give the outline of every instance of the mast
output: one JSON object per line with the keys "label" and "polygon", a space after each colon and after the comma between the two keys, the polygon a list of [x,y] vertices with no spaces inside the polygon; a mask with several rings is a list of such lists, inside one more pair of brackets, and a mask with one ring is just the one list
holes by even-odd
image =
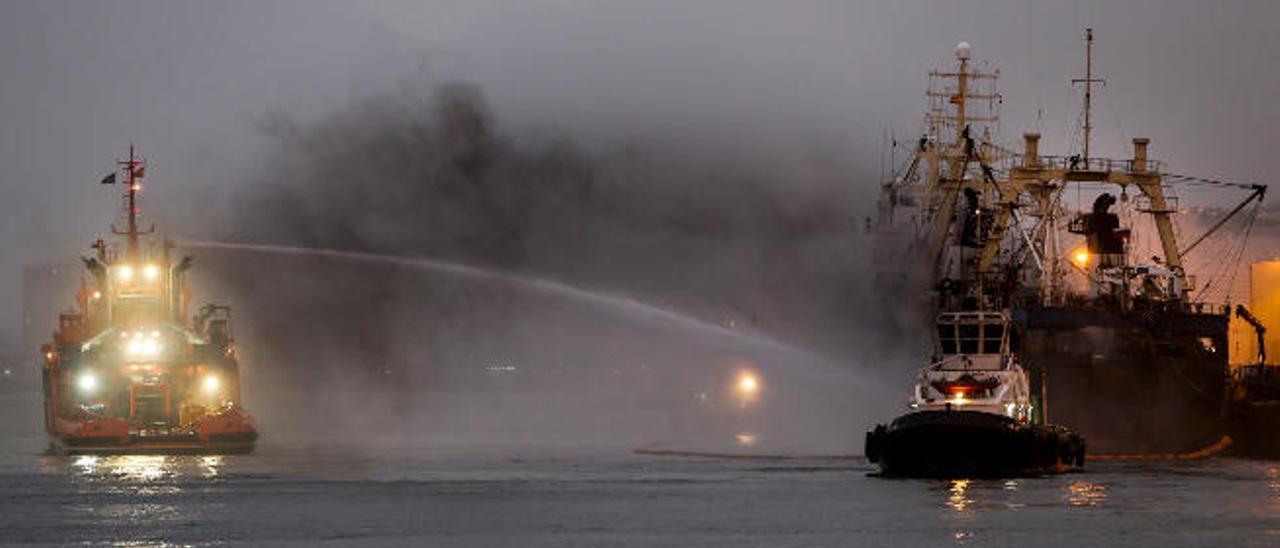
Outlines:
{"label": "mast", "polygon": [[124,203],[127,228],[123,231],[113,229],[114,234],[126,236],[126,259],[131,260],[137,259],[139,254],[139,236],[144,233],[138,229],[139,210],[137,206],[137,195],[141,188],[140,178],[144,175],[145,162],[135,156],[135,147],[131,143],[128,160],[118,160],[117,162],[126,172]]}
{"label": "mast", "polygon": [[1087,28],[1086,33],[1086,70],[1084,79],[1073,79],[1072,84],[1084,84],[1084,122],[1083,127],[1084,133],[1083,158],[1086,169],[1090,158],[1091,131],[1093,127],[1091,121],[1091,96],[1092,86],[1096,83],[1105,85],[1105,80],[1092,78],[1092,55],[1093,39],[1092,28]]}
{"label": "mast", "polygon": [[1001,98],[995,87],[1000,71],[974,69],[970,62],[971,53],[969,42],[960,42],[955,51],[957,67],[954,71],[930,71],[930,87],[926,94],[930,104],[926,119],[927,130],[924,150],[917,153],[928,165],[925,195],[932,217],[926,243],[927,260],[935,265],[935,269],[942,269],[947,261],[944,255],[947,239],[956,214],[955,209],[963,189],[985,190],[986,181],[972,179],[969,174],[971,163],[992,163],[995,152],[988,144],[989,128],[999,122],[998,108]]}

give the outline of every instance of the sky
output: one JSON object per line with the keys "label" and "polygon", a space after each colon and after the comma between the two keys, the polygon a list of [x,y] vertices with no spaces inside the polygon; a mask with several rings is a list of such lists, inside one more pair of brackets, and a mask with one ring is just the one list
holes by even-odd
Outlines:
{"label": "sky", "polygon": [[[927,70],[948,65],[959,40],[971,42],[974,56],[1001,70],[1002,139],[1016,144],[1022,131],[1041,131],[1046,154],[1069,150],[1081,104],[1069,81],[1083,72],[1083,29],[1096,29],[1096,73],[1108,83],[1098,94],[1094,150],[1124,157],[1131,137],[1151,136],[1153,157],[1167,161],[1174,172],[1231,180],[1269,182],[1278,171],[1269,154],[1280,126],[1280,76],[1270,69],[1280,46],[1273,28],[1279,8],[1267,1],[976,1],[627,2],[566,0],[441,2],[231,1],[51,1],[0,4],[0,186],[0,246],[0,346],[17,341],[22,266],[82,255],[115,216],[119,189],[96,184],[133,143],[150,162],[144,214],[166,231],[196,237],[243,233],[225,225],[277,212],[254,188],[281,170],[281,136],[263,128],[281,117],[302,128],[331,127],[335,114],[359,117],[370,101],[429,90],[448,82],[464,82],[479,90],[505,138],[530,150],[562,138],[587,158],[615,158],[638,146],[655,162],[695,172],[722,171],[734,176],[662,178],[664,171],[649,164],[634,185],[708,184],[679,194],[709,210],[731,205],[743,179],[805,216],[815,202],[828,203],[854,219],[867,214],[883,164],[885,135],[907,136],[920,130]],[[555,260],[553,237],[538,269],[572,278],[572,260]],[[608,286],[610,270],[583,277]]]}

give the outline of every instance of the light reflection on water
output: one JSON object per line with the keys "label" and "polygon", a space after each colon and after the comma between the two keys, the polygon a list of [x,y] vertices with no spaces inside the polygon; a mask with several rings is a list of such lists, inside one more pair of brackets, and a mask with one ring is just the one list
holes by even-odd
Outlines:
{"label": "light reflection on water", "polygon": [[949,494],[947,501],[947,506],[957,512],[965,512],[970,510],[974,500],[967,492],[970,484],[970,480],[953,480],[950,485]]}
{"label": "light reflection on water", "polygon": [[958,544],[964,544],[973,539],[975,533],[969,526],[975,518],[974,507],[975,500],[970,490],[971,480],[951,480],[948,490],[948,494],[945,504],[951,511],[951,519],[959,526],[951,531],[952,540]]}
{"label": "light reflection on water", "polygon": [[206,456],[201,458],[200,463],[203,469],[202,475],[207,478],[212,478],[218,476],[219,470],[223,462],[223,456],[214,455],[212,456]]}
{"label": "light reflection on water", "polygon": [[1067,486],[1066,501],[1070,506],[1079,507],[1085,506],[1090,507],[1095,507],[1102,506],[1107,498],[1106,486],[1101,484],[1084,480],[1070,482]]}
{"label": "light reflection on water", "polygon": [[177,477],[196,476],[208,479],[217,478],[225,462],[225,457],[219,455],[199,456],[131,455],[98,456],[93,455],[78,455],[70,461],[70,472],[75,477],[90,479],[108,479],[126,484],[147,484]]}
{"label": "light reflection on water", "polygon": [[[63,461],[67,474],[76,481],[80,493],[91,496],[95,503],[65,508],[75,512],[104,531],[112,531],[119,527],[165,528],[181,523],[189,523],[197,513],[181,502],[192,486],[192,480],[210,480],[218,477],[224,461],[222,456],[131,455],[78,455]],[[104,539],[117,546],[158,545],[156,540],[118,539]]]}
{"label": "light reflection on water", "polygon": [[[1094,480],[1063,476],[1045,478],[990,480],[957,479],[944,482],[940,485],[940,504],[947,527],[948,542],[959,545],[985,542],[988,537],[985,533],[992,524],[1003,521],[1008,512],[1033,512],[1038,508],[1088,508],[1103,507],[1109,499],[1108,484]],[[1276,469],[1274,486],[1280,504],[1280,468]]]}
{"label": "light reflection on water", "polygon": [[[1268,503],[1261,506],[1255,511],[1260,514],[1280,514],[1280,467],[1273,465],[1268,465],[1263,472],[1267,481]],[[1280,530],[1271,531],[1271,535],[1280,535]]]}
{"label": "light reflection on water", "polygon": [[159,455],[126,455],[128,456],[110,457],[104,462],[104,467],[113,475],[125,480],[145,482],[158,480],[166,476],[166,464],[168,464],[168,457]]}

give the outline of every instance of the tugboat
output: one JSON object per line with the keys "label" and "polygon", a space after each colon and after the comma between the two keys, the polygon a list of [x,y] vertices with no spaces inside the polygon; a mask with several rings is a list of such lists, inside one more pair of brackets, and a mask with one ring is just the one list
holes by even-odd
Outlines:
{"label": "tugboat", "polygon": [[1079,435],[1063,427],[1033,424],[1034,411],[1028,375],[1010,351],[1010,319],[1001,311],[944,312],[937,318],[937,353],[932,364],[921,370],[908,405],[913,411],[867,433],[865,451],[868,460],[879,465],[882,475],[894,477],[957,478],[1029,476],[1064,472],[1084,466],[1085,442]]}
{"label": "tugboat", "polygon": [[[208,304],[189,317],[190,294],[185,280],[193,258],[171,259],[172,243],[155,238],[155,229],[140,230],[137,202],[146,168],[130,148],[129,159],[119,162],[124,175],[124,230],[111,229],[118,241],[95,241],[95,256],[83,258],[87,276],[83,276],[73,310],[61,314],[52,340],[41,347],[45,426],[53,451],[65,453],[242,453],[252,451],[258,435],[254,420],[240,405],[240,377],[228,307]],[[101,182],[115,185],[117,172],[110,174]]]}

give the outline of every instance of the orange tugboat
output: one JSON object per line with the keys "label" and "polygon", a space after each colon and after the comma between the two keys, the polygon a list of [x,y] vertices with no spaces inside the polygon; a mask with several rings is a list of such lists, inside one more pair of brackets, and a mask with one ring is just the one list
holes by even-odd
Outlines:
{"label": "orange tugboat", "polygon": [[[258,436],[252,417],[240,407],[240,375],[231,331],[229,307],[209,304],[189,315],[190,294],[185,283],[192,257],[171,260],[172,243],[155,235],[154,227],[140,231],[137,201],[147,165],[135,157],[131,146],[128,160],[119,161],[124,177],[124,230],[112,229],[116,241],[96,240],[94,256],[82,259],[86,268],[73,310],[61,314],[52,341],[42,346],[45,425],[54,451],[71,453],[239,453],[251,451]],[[110,174],[101,182],[115,184],[117,173]]]}

